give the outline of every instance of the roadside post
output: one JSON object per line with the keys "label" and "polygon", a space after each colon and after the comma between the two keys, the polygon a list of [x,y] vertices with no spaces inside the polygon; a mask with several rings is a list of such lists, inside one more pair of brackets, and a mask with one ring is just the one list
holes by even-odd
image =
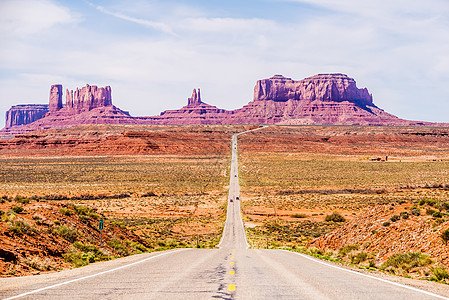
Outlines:
{"label": "roadside post", "polygon": [[100,238],[100,248],[102,245],[102,231],[104,227],[104,223],[103,219],[100,219],[99,222]]}

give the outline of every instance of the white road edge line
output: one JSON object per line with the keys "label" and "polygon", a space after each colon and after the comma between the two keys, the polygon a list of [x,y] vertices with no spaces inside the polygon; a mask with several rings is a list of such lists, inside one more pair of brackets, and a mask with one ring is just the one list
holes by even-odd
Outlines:
{"label": "white road edge line", "polygon": [[4,300],[8,300],[20,298],[29,295],[33,294],[50,289],[69,284],[75,282],[91,278],[102,275],[122,269],[136,265],[165,255],[174,253],[187,250],[190,248],[182,248],[184,249],[180,249],[156,255],[139,261],[126,265],[112,269],[98,273],[75,279],[60,283],[49,286],[34,290],[14,296],[7,298],[2,299]]}
{"label": "white road edge line", "polygon": [[373,279],[390,284],[396,286],[407,289],[425,294],[431,296],[441,299],[449,299],[449,298],[430,292],[413,287],[398,283],[377,277],[370,275],[358,272],[337,266],[330,264],[320,260],[301,253],[289,251],[287,250],[281,250],[288,253],[295,254],[303,257],[310,260],[327,266],[330,267],[348,272]]}

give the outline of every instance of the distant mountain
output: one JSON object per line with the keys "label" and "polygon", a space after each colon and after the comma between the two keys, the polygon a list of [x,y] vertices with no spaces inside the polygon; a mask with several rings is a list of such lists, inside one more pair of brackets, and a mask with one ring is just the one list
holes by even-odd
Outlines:
{"label": "distant mountain", "polygon": [[7,113],[6,127],[0,131],[1,136],[12,135],[40,129],[65,128],[85,124],[243,124],[315,125],[372,125],[395,126],[423,125],[430,126],[449,126],[449,123],[435,123],[404,120],[386,112],[376,106],[373,102],[373,98],[366,88],[360,89],[356,86],[355,80],[343,74],[319,74],[302,80],[296,81],[281,75],[276,75],[270,78],[257,81],[254,91],[254,99],[243,107],[232,111],[221,109],[203,102],[201,98],[200,90],[193,89],[192,97],[188,98],[188,104],[180,109],[164,111],[159,116],[143,117],[134,117],[112,105],[112,92],[109,86],[103,88],[87,85],[81,89],[66,92],[65,106],[62,101],[62,85],[52,85],[50,92],[49,105],[20,105],[12,107]]}

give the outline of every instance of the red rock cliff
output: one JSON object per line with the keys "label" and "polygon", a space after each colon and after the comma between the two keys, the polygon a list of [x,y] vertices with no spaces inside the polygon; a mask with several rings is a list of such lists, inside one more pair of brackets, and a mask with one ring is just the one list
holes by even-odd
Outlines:
{"label": "red rock cliff", "polygon": [[316,100],[327,101],[337,101],[335,102],[347,101],[362,105],[374,106],[372,96],[366,88],[362,89],[357,88],[355,80],[343,74],[320,74],[297,81],[285,77],[281,75],[276,75],[270,78],[257,81],[254,91],[254,101],[269,100],[284,102],[290,100],[305,100],[312,101]]}
{"label": "red rock cliff", "polygon": [[6,124],[5,128],[10,128],[14,126],[26,125],[35,121],[42,118],[49,110],[49,105],[29,104],[31,105],[17,105],[10,108],[6,113]]}
{"label": "red rock cliff", "polygon": [[107,86],[103,88],[99,88],[96,86],[87,85],[81,89],[77,89],[73,91],[66,90],[66,104],[65,108],[67,111],[78,112],[85,111],[89,111],[95,108],[103,107],[112,105],[112,94],[111,87]]}

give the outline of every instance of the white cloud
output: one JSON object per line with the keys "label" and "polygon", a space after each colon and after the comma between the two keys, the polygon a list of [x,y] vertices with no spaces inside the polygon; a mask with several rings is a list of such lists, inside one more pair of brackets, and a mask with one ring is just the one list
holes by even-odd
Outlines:
{"label": "white cloud", "polygon": [[97,6],[96,9],[101,12],[115,17],[121,19],[151,28],[158,30],[171,35],[176,36],[176,35],[170,27],[165,24],[161,22],[156,22],[148,20],[132,17],[119,12],[113,12],[101,6]]}
{"label": "white cloud", "polygon": [[0,2],[0,35],[3,36],[28,35],[39,32],[61,23],[72,23],[78,21],[74,16],[70,14],[69,10],[64,7],[55,4],[47,0],[5,0]]}
{"label": "white cloud", "polygon": [[[297,80],[320,73],[343,72],[355,78],[360,87],[367,87],[374,95],[374,102],[388,112],[407,118],[419,119],[420,112],[428,120],[442,121],[446,118],[449,101],[441,101],[449,92],[447,84],[449,69],[449,26],[441,26],[445,21],[440,17],[445,10],[440,1],[431,0],[433,4],[440,3],[440,10],[426,7],[419,13],[417,4],[411,3],[407,10],[400,10],[400,5],[371,1],[364,9],[361,1],[340,1],[320,0],[303,0],[312,4],[319,4],[333,11],[324,15],[311,15],[306,18],[274,19],[249,14],[236,16],[228,13],[209,13],[202,7],[176,5],[170,9],[168,2],[142,1],[142,7],[133,4],[127,10],[120,1],[100,8],[94,5],[78,8],[77,13],[84,13],[83,23],[73,17],[74,12],[47,1],[36,2],[64,12],[51,22],[44,21],[36,26],[34,35],[27,39],[11,36],[7,46],[0,45],[0,65],[12,74],[10,78],[0,77],[1,105],[15,105],[24,99],[40,103],[47,103],[50,84],[60,83],[70,90],[88,83],[101,86],[112,85],[114,105],[137,115],[154,115],[163,110],[178,108],[185,104],[193,88],[201,88],[204,101],[222,108],[233,109],[243,106],[250,101],[256,80],[282,74]],[[108,30],[108,25],[115,29],[124,24],[118,19],[142,25],[130,27],[135,31]],[[19,20],[25,18],[17,11],[12,19]]]}

